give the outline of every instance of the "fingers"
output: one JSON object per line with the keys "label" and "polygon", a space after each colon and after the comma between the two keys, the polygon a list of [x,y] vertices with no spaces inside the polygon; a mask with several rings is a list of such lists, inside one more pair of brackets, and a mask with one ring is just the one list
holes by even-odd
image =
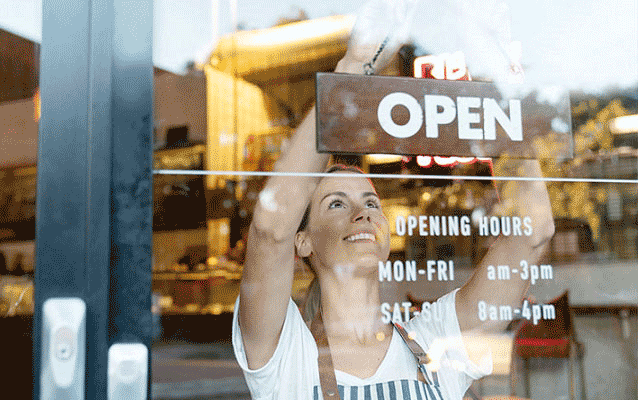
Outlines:
{"label": "fingers", "polygon": [[361,63],[362,71],[367,68],[377,71],[382,70],[397,52],[401,46],[407,42],[412,19],[416,5],[418,0],[372,0],[363,7],[358,14],[351,36],[346,57],[351,61]]}

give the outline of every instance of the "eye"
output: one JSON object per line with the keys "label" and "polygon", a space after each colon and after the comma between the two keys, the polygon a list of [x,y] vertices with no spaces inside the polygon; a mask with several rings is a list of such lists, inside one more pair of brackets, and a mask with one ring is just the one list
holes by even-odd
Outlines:
{"label": "eye", "polygon": [[379,208],[379,204],[375,201],[374,200],[370,200],[366,202],[366,207],[369,208]]}
{"label": "eye", "polygon": [[328,207],[329,209],[340,208],[344,208],[345,206],[345,204],[340,200],[336,199],[330,202]]}

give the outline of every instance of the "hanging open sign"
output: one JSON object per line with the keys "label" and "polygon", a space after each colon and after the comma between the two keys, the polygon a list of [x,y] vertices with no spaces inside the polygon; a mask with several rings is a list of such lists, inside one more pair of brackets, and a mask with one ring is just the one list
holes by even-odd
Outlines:
{"label": "hanging open sign", "polygon": [[[572,158],[573,154],[569,100],[567,95],[551,102],[539,102],[536,94],[522,98],[504,98],[495,85],[483,82],[421,79],[325,73],[318,73],[317,78],[317,147],[320,152],[360,154],[382,153],[391,154],[495,157],[505,154],[517,157],[545,157]],[[553,149],[543,152],[538,149]]]}

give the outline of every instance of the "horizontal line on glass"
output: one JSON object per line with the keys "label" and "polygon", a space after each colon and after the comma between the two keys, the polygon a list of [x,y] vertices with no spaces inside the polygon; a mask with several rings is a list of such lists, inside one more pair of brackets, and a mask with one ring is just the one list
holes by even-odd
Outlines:
{"label": "horizontal line on glass", "polygon": [[[489,181],[532,181],[555,182],[569,182],[606,183],[620,183],[624,184],[633,183],[638,183],[638,179],[617,179],[595,178],[571,178],[549,177],[525,177],[477,176],[447,175],[383,174],[343,174],[342,177],[364,177],[378,179],[413,179],[454,180]],[[334,176],[334,173],[315,173],[293,172],[276,172],[254,171],[213,171],[191,170],[153,170],[153,174],[160,175],[203,175],[226,176],[292,176],[321,177]]]}

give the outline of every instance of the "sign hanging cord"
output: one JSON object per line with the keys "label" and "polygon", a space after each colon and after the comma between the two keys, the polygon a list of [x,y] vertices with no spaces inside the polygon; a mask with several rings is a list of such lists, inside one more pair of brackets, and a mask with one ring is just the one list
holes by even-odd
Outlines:
{"label": "sign hanging cord", "polygon": [[374,70],[374,65],[379,56],[384,49],[387,43],[389,42],[390,36],[386,36],[382,43],[379,46],[379,47],[372,58],[370,62],[364,64],[364,71],[365,75],[373,75],[375,71]]}

